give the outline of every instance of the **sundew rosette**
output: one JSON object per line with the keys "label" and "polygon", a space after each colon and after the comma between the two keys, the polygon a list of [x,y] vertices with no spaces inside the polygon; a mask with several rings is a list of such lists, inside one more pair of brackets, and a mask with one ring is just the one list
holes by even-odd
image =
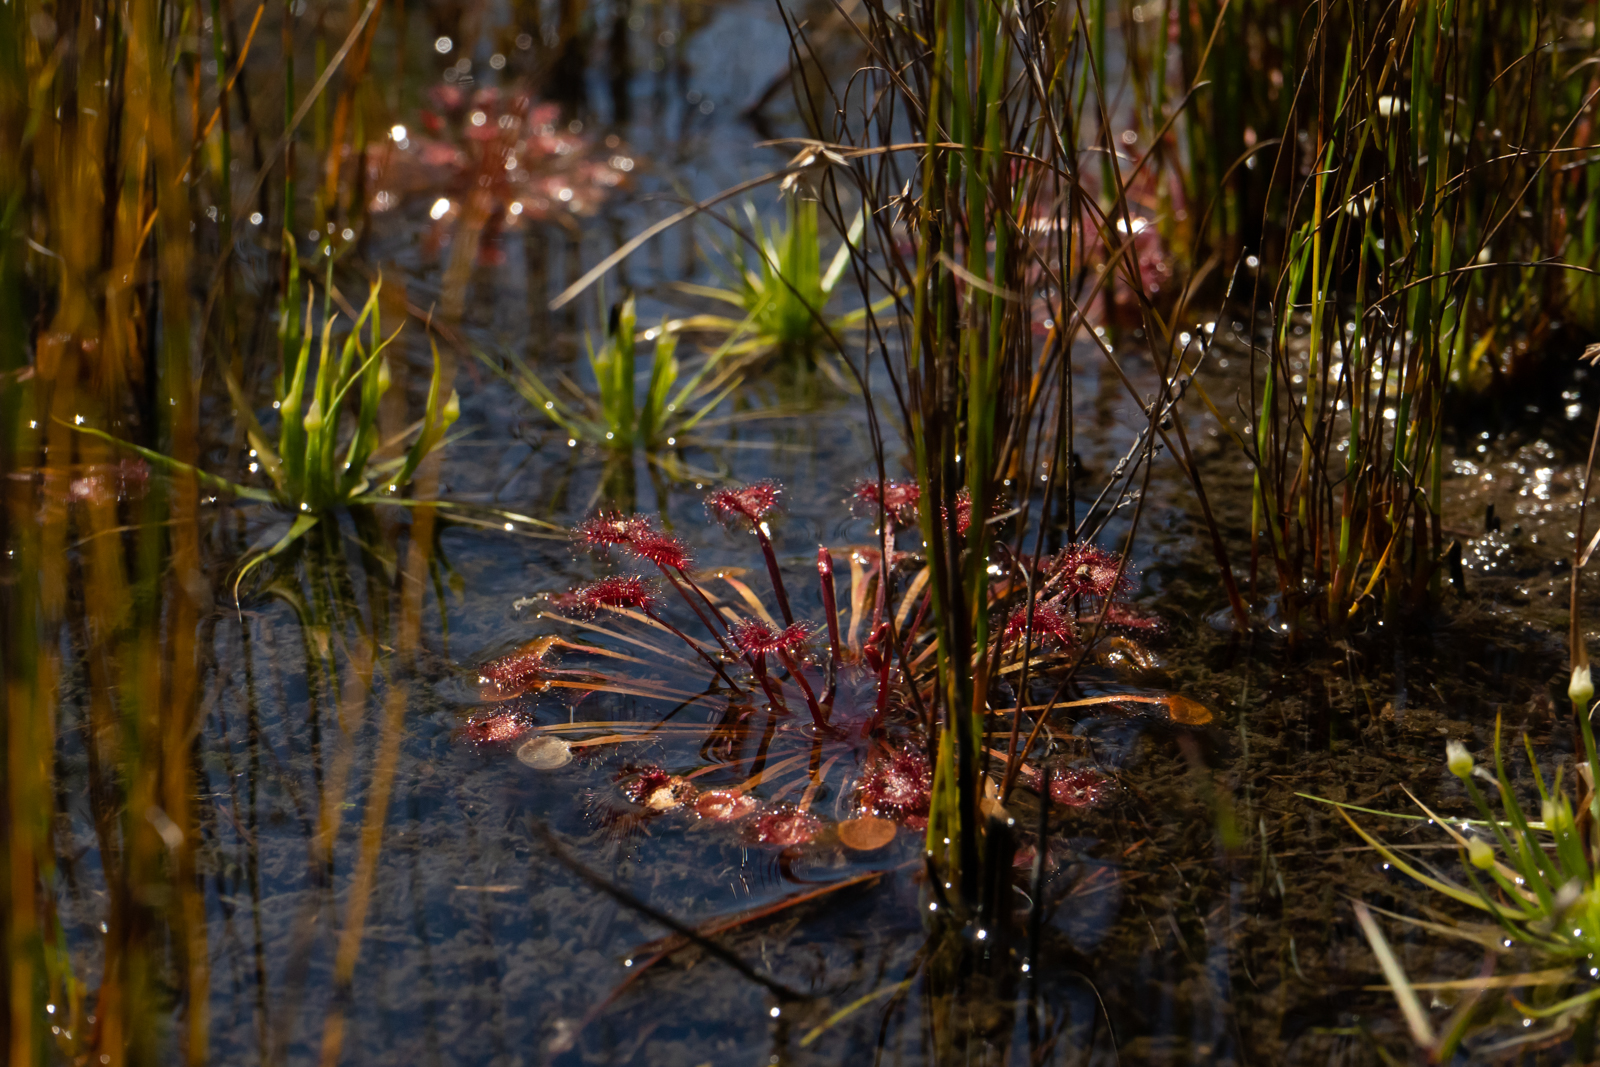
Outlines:
{"label": "sundew rosette", "polygon": [[[902,839],[909,849],[928,825],[933,775],[931,711],[939,697],[927,570],[916,531],[923,499],[915,484],[862,482],[852,495],[857,513],[883,520],[877,545],[817,549],[815,562],[798,566],[781,554],[773,530],[782,513],[782,488],[773,482],[717,488],[706,497],[707,518],[750,545],[752,567],[698,568],[687,542],[649,516],[601,512],[576,526],[574,549],[610,571],[546,600],[535,621],[546,634],[477,669],[484,704],[464,733],[479,746],[515,746],[523,764],[538,771],[584,777],[590,816],[609,832],[629,839],[658,819],[726,834],[743,847],[876,854]],[[991,659],[998,668],[990,702],[991,760],[985,774],[992,805],[1044,795],[1061,808],[1084,811],[1116,795],[1114,772],[1067,765],[1070,753],[1044,737],[1004,749],[1015,723],[1037,735],[1046,716],[1131,711],[1189,728],[1205,726],[1210,710],[1178,694],[1129,691],[1125,672],[1107,674],[1107,649],[1127,660],[1130,646],[1151,660],[1160,622],[1127,603],[1136,579],[1120,555],[1092,544],[1075,544],[1001,569],[990,585]],[[1012,692],[1025,663],[1039,692],[1077,671],[1072,698],[1044,705]],[[969,528],[977,509],[965,498],[939,521]]]}

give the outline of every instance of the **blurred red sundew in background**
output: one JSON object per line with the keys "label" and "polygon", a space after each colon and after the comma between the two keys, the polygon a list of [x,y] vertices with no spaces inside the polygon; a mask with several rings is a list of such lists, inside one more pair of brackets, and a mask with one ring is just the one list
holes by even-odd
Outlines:
{"label": "blurred red sundew in background", "polygon": [[875,481],[863,481],[857,485],[853,495],[858,503],[872,507],[881,506],[894,521],[902,525],[915,524],[917,517],[917,511],[921,491],[917,483],[888,481],[881,486]]}
{"label": "blurred red sundew in background", "polygon": [[143,459],[125,458],[115,463],[96,463],[85,466],[80,476],[72,479],[68,486],[68,499],[77,502],[104,503],[133,499],[143,496],[150,476],[150,467]]}
{"label": "blurred red sundew in background", "polygon": [[387,137],[372,141],[365,154],[368,186],[375,190],[368,204],[374,215],[392,210],[411,198],[438,197],[425,245],[436,251],[460,217],[473,213],[464,207],[469,199],[479,198],[488,236],[533,220],[554,219],[571,226],[574,218],[592,214],[640,163],[615,134],[601,141],[576,134],[562,123],[558,105],[534,101],[528,94],[486,87],[470,94],[451,84],[431,89],[431,107],[420,112],[412,123],[392,126]]}
{"label": "blurred red sundew in background", "polygon": [[1102,614],[1104,627],[1127,631],[1134,631],[1150,634],[1160,634],[1165,632],[1166,628],[1164,621],[1158,616],[1140,611],[1127,605],[1119,603],[1113,603],[1106,606]]}

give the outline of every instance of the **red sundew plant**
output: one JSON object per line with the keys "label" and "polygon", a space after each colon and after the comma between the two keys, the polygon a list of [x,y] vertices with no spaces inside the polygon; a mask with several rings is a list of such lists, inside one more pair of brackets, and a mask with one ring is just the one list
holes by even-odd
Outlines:
{"label": "red sundew plant", "polygon": [[616,778],[618,790],[629,802],[643,806],[650,797],[658,791],[669,786],[673,776],[663,768],[653,765],[648,765],[641,767],[625,766]]}
{"label": "red sundew plant", "polygon": [[544,639],[530,643],[510,654],[483,666],[478,679],[482,700],[503,700],[515,697],[547,683],[551,673],[546,658],[552,642]]}
{"label": "red sundew plant", "polygon": [[640,558],[648,561],[665,570],[684,571],[692,561],[684,544],[677,538],[653,529],[645,529],[627,547]]}
{"label": "red sundew plant", "polygon": [[859,504],[882,509],[891,520],[903,527],[914,526],[917,520],[921,489],[916,483],[888,481],[881,484],[875,481],[863,481],[857,485],[853,493],[854,500]]}
{"label": "red sundew plant", "polygon": [[964,536],[970,529],[972,518],[972,500],[970,490],[964,486],[958,492],[956,500],[956,523],[958,533]]}
{"label": "red sundew plant", "polygon": [[754,524],[759,524],[766,515],[777,508],[781,488],[774,482],[764,481],[740,489],[726,488],[715,491],[706,498],[707,510],[720,521],[726,522],[735,517],[742,517]]}
{"label": "red sundew plant", "polygon": [[516,740],[534,726],[522,713],[514,712],[494,712],[470,719],[464,729],[465,736],[475,744],[501,744]]}
{"label": "red sundew plant", "polygon": [[823,825],[820,819],[806,811],[796,808],[782,807],[764,812],[758,817],[754,829],[754,838],[761,844],[788,847],[808,844],[821,832]]}
{"label": "red sundew plant", "polygon": [[863,811],[891,819],[917,829],[925,827],[929,807],[932,782],[932,769],[926,756],[915,748],[902,745],[891,747],[874,761],[862,778],[859,788]]}
{"label": "red sundew plant", "polygon": [[580,588],[575,593],[575,600],[579,606],[592,611],[604,607],[639,610],[648,613],[655,601],[647,582],[639,576],[612,576]]}
{"label": "red sundew plant", "polygon": [[[573,543],[598,557],[650,567],[665,583],[657,589],[643,573],[613,573],[548,599],[541,617],[605,638],[604,646],[560,640],[563,651],[598,658],[592,670],[558,672],[551,660],[553,636],[479,672],[507,689],[544,684],[557,691],[663,702],[674,709],[656,722],[599,717],[584,723],[567,714],[533,731],[590,754],[643,741],[659,746],[661,763],[627,765],[598,804],[612,833],[625,833],[657,818],[739,825],[746,841],[783,848],[846,847],[814,808],[819,797],[831,797],[839,820],[880,819],[917,832],[927,829],[933,776],[926,725],[939,694],[926,562],[896,545],[922,500],[914,485],[864,483],[856,497],[888,514],[878,545],[851,547],[844,557],[820,545],[815,558],[818,589],[808,602],[793,600],[765,525],[782,500],[778,484],[717,489],[705,499],[709,517],[757,536],[771,584],[762,595],[743,582],[744,569],[694,571],[686,543],[641,515],[600,514],[578,525]],[[1014,781],[1065,806],[1084,807],[1107,793],[1106,780],[1086,772],[1052,772],[1050,746],[1032,751],[1043,720],[1025,692],[1017,692],[1016,707],[1004,706],[1008,686],[1055,683],[1049,676],[1086,657],[1039,656],[1053,648],[1083,651],[1090,634],[1114,627],[1135,642],[1144,620],[1122,602],[1133,586],[1119,556],[1091,544],[1075,544],[1049,557],[1012,559],[990,582],[990,657],[998,672],[990,697],[994,716],[1033,717],[1035,737],[994,754],[989,774],[1002,801]],[[1119,693],[1065,700],[1062,707],[1127,704],[1171,712],[1170,695],[1141,696]],[[1197,704],[1180,722],[1202,726],[1209,715]],[[838,590],[838,558],[850,561],[846,591]],[[1035,575],[1031,607],[1016,572]],[[972,520],[971,505],[953,508],[955,523]],[[706,688],[708,667],[723,683]],[[811,722],[795,721],[803,700]]]}
{"label": "red sundew plant", "polygon": [[1106,775],[1091,769],[1058,768],[1051,773],[1049,787],[1050,798],[1055,803],[1071,807],[1090,807],[1100,802],[1111,787],[1111,781]]}
{"label": "red sundew plant", "polygon": [[802,690],[813,718],[814,725],[820,730],[828,728],[828,720],[795,655],[804,647],[808,632],[804,624],[794,624],[780,631],[775,631],[765,623],[757,620],[749,620],[735,626],[731,635],[734,645],[752,662],[757,676],[775,704],[782,705],[782,695],[773,687],[766,672],[765,657],[769,654],[776,655],[790,675]]}
{"label": "red sundew plant", "polygon": [[[1077,644],[1076,627],[1060,608],[1050,603],[1039,603],[1034,605],[1031,614],[1032,639],[1042,647],[1049,643],[1063,648]],[[1023,639],[1029,630],[1030,614],[1027,604],[1014,609],[1007,622],[1004,633],[1004,639],[1007,643]]]}
{"label": "red sundew plant", "polygon": [[1131,591],[1132,580],[1121,567],[1119,557],[1090,543],[1077,543],[1066,547],[1057,555],[1048,568],[1049,581],[1046,588],[1058,589],[1063,597],[1090,596],[1105,600],[1112,600]]}
{"label": "red sundew plant", "polygon": [[[558,105],[536,101],[526,94],[487,88],[468,93],[455,86],[437,86],[430,92],[430,107],[418,113],[416,121],[391,127],[387,137],[369,146],[366,158],[373,214],[395,210],[406,199],[431,198],[430,213],[435,225],[427,243],[437,248],[450,228],[461,222],[481,228],[485,238],[534,220],[555,220],[571,225],[574,218],[592,214],[637,167],[634,157],[615,135],[602,142],[572,132],[561,123]],[[492,243],[484,248],[491,262],[495,257]]]}
{"label": "red sundew plant", "polygon": [[631,545],[641,535],[648,536],[651,530],[648,520],[639,517],[602,513],[578,525],[573,532],[575,541],[591,549],[603,550],[611,546]]}
{"label": "red sundew plant", "polygon": [[809,635],[807,628],[802,624],[794,624],[782,630],[775,630],[763,622],[752,620],[736,626],[732,635],[735,645],[748,655],[791,654],[801,649]]}
{"label": "red sundew plant", "polygon": [[750,527],[761,545],[775,597],[786,626],[793,626],[794,619],[764,516],[776,509],[781,489],[775,482],[767,481],[754,484],[742,489],[724,489],[712,492],[706,499],[707,508],[711,515],[724,524],[742,518]]}
{"label": "red sundew plant", "polygon": [[731,789],[719,789],[702,792],[695,802],[695,812],[700,818],[718,822],[733,822],[744,818],[756,812],[759,805],[755,800],[747,795]]}

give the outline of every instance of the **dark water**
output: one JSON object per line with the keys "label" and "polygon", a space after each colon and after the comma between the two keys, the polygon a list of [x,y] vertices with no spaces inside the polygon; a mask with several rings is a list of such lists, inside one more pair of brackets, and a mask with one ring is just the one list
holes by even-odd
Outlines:
{"label": "dark water", "polygon": [[[1152,482],[1136,543],[1137,603],[1165,620],[1145,668],[1097,667],[1080,692],[1179,692],[1216,712],[1209,727],[1091,709],[1055,741],[1067,759],[1101,768],[1114,782],[1096,807],[1057,810],[1049,847],[1044,954],[1025,974],[1020,927],[960,948],[938,928],[915,832],[868,856],[827,845],[784,852],[679,813],[620,820],[615,777],[631,764],[699,768],[707,713],[640,697],[540,694],[517,704],[542,726],[568,721],[674,722],[649,742],[597,746],[553,772],[524,767],[505,745],[470,743],[462,726],[480,713],[476,667],[532,638],[559,631],[525,597],[562,592],[608,568],[562,539],[442,522],[420,585],[397,570],[410,534],[399,510],[352,516],[280,563],[236,611],[227,589],[229,563],[283,520],[247,510],[217,512],[209,539],[218,606],[202,627],[205,667],[199,766],[214,1062],[315,1062],[332,1015],[347,1017],[343,1063],[568,1064],[1380,1062],[1380,1049],[1406,1056],[1406,1034],[1350,910],[1351,897],[1410,913],[1441,905],[1392,871],[1311,794],[1386,810],[1407,810],[1402,782],[1449,814],[1466,810],[1442,759],[1447,737],[1485,748],[1497,713],[1552,758],[1572,748],[1555,696],[1564,655],[1564,553],[1574,510],[1570,438],[1558,425],[1518,438],[1465,446],[1449,480],[1445,516],[1466,547],[1465,595],[1449,589],[1437,616],[1291,646],[1270,624],[1243,641],[1209,624],[1225,603],[1178,472],[1162,464]],[[864,403],[815,373],[783,366],[754,381],[728,411],[780,406],[787,415],[712,426],[681,452],[687,478],[567,441],[499,380],[463,355],[456,364],[466,435],[445,452],[440,495],[497,504],[569,526],[607,500],[660,516],[706,566],[747,567],[751,586],[766,587],[754,542],[709,522],[701,499],[713,483],[777,478],[788,505],[773,533],[802,617],[821,618],[810,569],[816,547],[868,544],[874,532],[846,503],[853,482],[875,474]],[[642,164],[635,181],[571,235],[549,226],[506,234],[473,277],[461,330],[472,344],[582,376],[581,327],[594,321],[591,300],[552,316],[543,302],[618,241],[668,210],[649,193],[708,194],[784,161],[738,113],[787,63],[788,40],[775,13],[757,0],[703,9],[669,49],[636,29],[624,120],[604,67],[587,76],[588,123],[617,134]],[[95,975],[104,902],[89,801],[90,759],[70,729],[61,742],[62,915],[81,975]],[[575,862],[678,920],[696,925],[875,871],[882,875],[749,922],[719,940],[751,968],[803,996],[787,1000],[692,945],[638,974],[663,927],[554,859],[551,839]],[[1134,406],[1087,347],[1078,353],[1077,448],[1094,489],[1133,443]],[[381,217],[368,257],[404,277],[411,302],[425,307],[442,294],[442,259],[425,249],[426,198]],[[676,231],[630,260],[623,281],[641,291],[641,322],[676,304],[663,283],[706,274],[703,226]],[[361,939],[348,990],[334,977],[386,740],[398,736],[392,781]],[[1387,929],[1413,979],[1466,977],[1480,961],[1459,944],[1392,923]],[[1220,445],[1205,459],[1223,524],[1248,528],[1248,477]],[[813,807],[841,811],[864,754],[846,746]],[[1426,850],[1442,839],[1408,824],[1382,825],[1389,839]],[[368,692],[356,651],[370,638],[380,653]],[[773,751],[804,754],[809,741],[785,724]],[[785,91],[769,109],[777,132],[789,127]],[[403,342],[417,369],[427,348],[414,329]],[[1493,500],[1505,528],[1483,533],[1483,507]],[[81,672],[66,701],[80,712],[88,692]],[[1122,514],[1101,535],[1111,545],[1127,533]],[[777,194],[763,189],[752,200],[770,215]],[[1133,350],[1127,364],[1141,382],[1151,374]],[[891,475],[904,450],[889,438]]]}

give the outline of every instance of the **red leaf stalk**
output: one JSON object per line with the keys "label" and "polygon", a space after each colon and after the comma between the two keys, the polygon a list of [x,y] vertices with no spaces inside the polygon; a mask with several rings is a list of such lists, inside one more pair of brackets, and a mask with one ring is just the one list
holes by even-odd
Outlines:
{"label": "red leaf stalk", "polygon": [[686,643],[708,663],[722,680],[735,692],[743,694],[744,690],[734,682],[715,659],[701,647],[675,626],[659,616],[652,610],[647,607],[642,609],[645,615],[674,634]]}
{"label": "red leaf stalk", "polygon": [[706,497],[707,510],[720,522],[741,519],[748,523],[761,545],[775,596],[786,627],[795,624],[773,548],[764,519],[765,515],[777,508],[781,488],[776,482],[764,481],[741,489],[725,488],[713,492]]}
{"label": "red leaf stalk", "polygon": [[787,650],[781,648],[776,652],[780,660],[801,688],[805,697],[815,725],[819,730],[829,729],[828,717],[824,712],[811,686],[805,676],[800,665]]}
{"label": "red leaf stalk", "polygon": [[817,563],[824,611],[826,616],[830,653],[827,688],[824,703],[832,708],[837,687],[837,672],[840,662],[840,650],[838,616],[832,557],[826,547],[819,545]]}
{"label": "red leaf stalk", "polygon": [[755,532],[762,548],[777,603],[786,626],[792,626],[794,621],[773,547],[764,527],[764,523],[755,523]]}

